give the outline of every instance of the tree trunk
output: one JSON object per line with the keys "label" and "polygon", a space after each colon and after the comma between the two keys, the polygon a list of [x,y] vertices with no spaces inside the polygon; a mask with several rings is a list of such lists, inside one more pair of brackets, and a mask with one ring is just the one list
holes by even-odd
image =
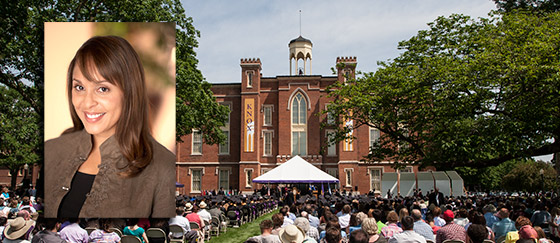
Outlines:
{"label": "tree trunk", "polygon": [[18,172],[18,169],[10,168],[11,178],[11,191],[15,192],[16,188]]}

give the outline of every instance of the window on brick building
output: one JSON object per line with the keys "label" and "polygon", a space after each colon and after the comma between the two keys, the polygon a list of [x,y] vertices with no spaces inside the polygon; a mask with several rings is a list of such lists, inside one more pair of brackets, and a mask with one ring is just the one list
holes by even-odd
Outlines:
{"label": "window on brick building", "polygon": [[219,169],[219,188],[223,188],[224,190],[228,190],[229,188],[229,178],[230,170],[228,169]]}
{"label": "window on brick building", "polygon": [[252,188],[252,175],[253,169],[245,169],[246,177],[246,187],[250,188],[251,186]]}
{"label": "window on brick building", "polygon": [[411,166],[406,166],[405,168],[399,169],[399,173],[400,172],[410,173],[413,172],[413,167]]}
{"label": "window on brick building", "polygon": [[247,71],[247,87],[252,87],[253,85],[253,71]]}
{"label": "window on brick building", "polygon": [[338,178],[338,169],[336,168],[327,168],[326,171],[328,174],[336,178]]}
{"label": "window on brick building", "polygon": [[223,127],[221,127],[222,132],[223,132],[226,137],[225,141],[224,142],[219,144],[219,154],[223,155],[227,155],[231,152],[229,151],[230,139],[230,121],[231,105],[228,103],[222,103],[220,104],[226,106],[229,108],[230,112],[229,114],[228,112],[228,117]]}
{"label": "window on brick building", "polygon": [[307,155],[307,103],[304,97],[301,93],[297,93],[294,97],[292,101],[291,109],[292,121],[292,155]]}
{"label": "window on brick building", "polygon": [[378,142],[380,137],[380,131],[378,129],[374,128],[370,128],[369,131],[369,145],[370,149],[372,148],[374,144]]}
{"label": "window on brick building", "polygon": [[192,137],[192,154],[198,155],[202,154],[202,132],[198,130],[193,130]]}
{"label": "window on brick building", "polygon": [[271,105],[264,105],[263,108],[263,117],[264,115],[263,124],[265,126],[271,126],[272,124],[272,120],[273,106]]}
{"label": "window on brick building", "polygon": [[192,169],[191,170],[191,192],[199,192],[201,191],[202,177],[202,168],[194,168]]}
{"label": "window on brick building", "polygon": [[344,186],[348,187],[351,187],[352,185],[352,177],[353,169],[348,169],[348,168],[344,170],[345,172],[346,181],[346,185]]}
{"label": "window on brick building", "polygon": [[335,134],[335,131],[333,130],[327,130],[326,133],[327,147],[327,155],[330,156],[336,156],[336,143],[330,141],[334,138]]}
{"label": "window on brick building", "polygon": [[371,168],[370,170],[369,168],[370,182],[370,190],[375,192],[376,191],[381,191],[381,181],[382,169],[380,168]]}
{"label": "window on brick building", "polygon": [[273,131],[263,131],[263,155],[266,156],[272,156],[272,147]]}
{"label": "window on brick building", "polygon": [[327,115],[326,120],[327,118],[327,124],[329,125],[333,125],[335,122],[335,117],[333,113],[334,112],[328,111],[328,110],[330,104],[326,104],[325,106],[325,110],[327,110]]}

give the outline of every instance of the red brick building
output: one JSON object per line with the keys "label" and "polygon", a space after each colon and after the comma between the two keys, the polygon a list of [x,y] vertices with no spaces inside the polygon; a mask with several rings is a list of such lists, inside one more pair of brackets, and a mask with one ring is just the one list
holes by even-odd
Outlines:
{"label": "red brick building", "polygon": [[[289,43],[290,57],[290,76],[262,77],[260,59],[241,59],[241,83],[213,84],[212,90],[218,102],[229,107],[231,111],[228,124],[221,129],[228,135],[228,141],[220,145],[211,145],[203,144],[201,134],[196,131],[183,138],[184,142],[177,145],[177,181],[185,185],[181,193],[190,194],[197,194],[205,190],[217,190],[221,187],[236,189],[243,192],[249,192],[262,186],[250,181],[280,164],[297,154],[319,168],[340,179],[340,189],[353,190],[362,193],[381,190],[381,177],[384,172],[395,172],[388,161],[366,164],[360,161],[369,151],[370,144],[379,137],[379,131],[365,127],[356,128],[352,133],[357,139],[328,145],[328,138],[332,128],[321,129],[321,123],[326,122],[330,119],[327,115],[319,115],[331,102],[326,96],[326,88],[335,82],[345,82],[345,77],[354,76],[357,63],[356,57],[340,57],[336,59],[337,76],[312,75],[312,42],[300,36]],[[409,172],[417,172],[417,167],[409,166],[405,170]]]}

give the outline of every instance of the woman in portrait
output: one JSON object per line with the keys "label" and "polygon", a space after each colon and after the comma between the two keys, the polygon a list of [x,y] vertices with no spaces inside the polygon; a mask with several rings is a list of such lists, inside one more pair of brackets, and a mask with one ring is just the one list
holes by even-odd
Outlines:
{"label": "woman in portrait", "polygon": [[75,217],[94,217],[107,218],[122,217],[155,218],[173,217],[175,212],[174,191],[175,170],[174,165],[175,155],[152,138],[148,118],[149,106],[146,91],[144,70],[137,54],[131,45],[123,38],[114,36],[96,36],[86,41],[79,49],[69,65],[66,85],[73,127],[65,131],[60,137],[45,142],[45,216],[70,218]]}

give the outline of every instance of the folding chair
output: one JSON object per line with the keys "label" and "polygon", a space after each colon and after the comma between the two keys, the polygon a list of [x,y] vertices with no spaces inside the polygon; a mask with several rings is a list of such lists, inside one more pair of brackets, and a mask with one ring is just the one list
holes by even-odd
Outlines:
{"label": "folding chair", "polygon": [[[178,225],[169,225],[169,229],[171,234],[170,241],[171,242],[178,242],[183,243],[185,239],[185,233],[183,230],[183,228]],[[174,238],[173,235],[179,235],[180,232],[181,238]],[[178,234],[173,234],[176,233]]]}
{"label": "folding chair", "polygon": [[149,242],[160,242],[167,243],[167,237],[165,233],[162,229],[158,228],[149,228],[148,230],[147,228],[146,234],[148,238]]}
{"label": "folding chair", "polygon": [[138,237],[130,235],[125,235],[121,237],[121,243],[142,243],[142,241]]}

